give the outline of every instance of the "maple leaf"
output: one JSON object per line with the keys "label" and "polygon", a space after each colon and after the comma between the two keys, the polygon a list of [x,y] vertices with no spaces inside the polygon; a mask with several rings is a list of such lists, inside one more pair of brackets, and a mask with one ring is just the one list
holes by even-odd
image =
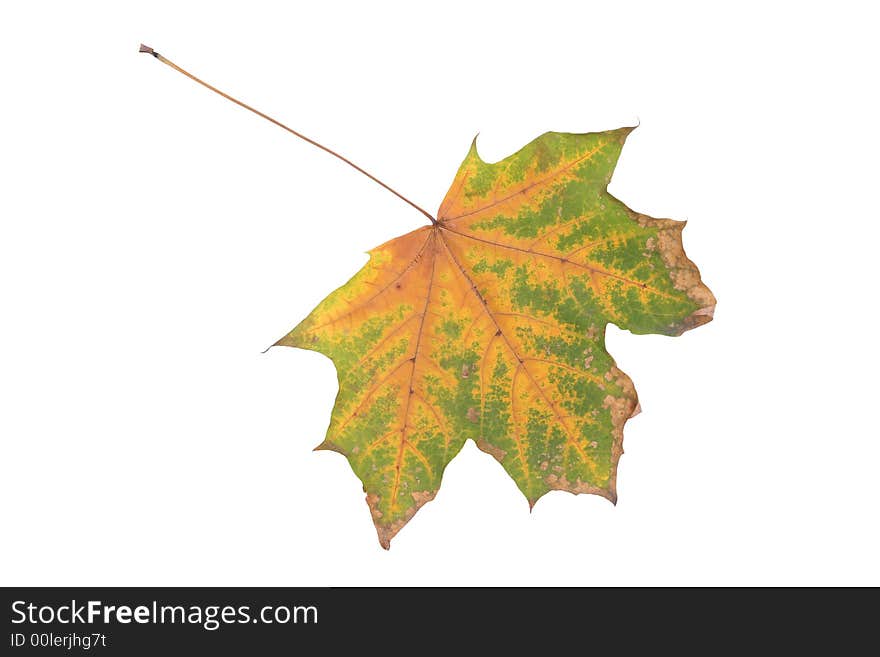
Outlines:
{"label": "maple leaf", "polygon": [[617,368],[603,341],[608,322],[635,333],[677,335],[711,320],[716,301],[682,248],[683,222],[651,218],[630,209],[606,191],[629,128],[588,134],[546,133],[510,157],[493,164],[481,161],[474,141],[435,217],[389,186],[339,154],[197,78],[146,45],[140,50],[233,102],[347,163],[428,217],[432,223],[371,250],[369,261],[350,281],[332,293],[277,344],[325,353],[335,364],[340,386],[325,439],[317,448],[343,453],[363,485],[381,545],[387,549],[393,537],[438,491],[445,468],[469,438],[499,461],[531,504],[551,490],[598,494],[616,503],[616,471],[622,448],[624,423],[638,410],[637,394],[629,377]]}
{"label": "maple leaf", "polygon": [[606,132],[583,134],[546,133],[507,159],[492,164],[481,161],[474,142],[437,213],[436,223],[416,230],[369,251],[370,261],[347,283],[328,296],[309,316],[276,344],[315,350],[328,356],[337,367],[339,390],[325,441],[318,447],[343,453],[362,482],[381,544],[387,549],[393,536],[439,490],[444,469],[469,438],[499,461],[532,505],[549,490],[597,494],[616,502],[616,471],[622,448],[624,423],[637,409],[637,394],[629,377],[617,368],[603,341],[608,322],[633,332],[675,335],[711,320],[715,300],[681,246],[683,222],[651,218],[633,211],[608,193],[607,186],[630,127]]}

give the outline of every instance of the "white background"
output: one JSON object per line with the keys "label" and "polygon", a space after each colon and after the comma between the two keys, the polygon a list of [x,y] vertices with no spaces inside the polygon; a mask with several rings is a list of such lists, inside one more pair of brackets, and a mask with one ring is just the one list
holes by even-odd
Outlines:
{"label": "white background", "polygon": [[[0,583],[8,585],[880,584],[877,399],[878,124],[876,18],[857,3],[737,3],[725,11],[709,3],[437,3],[432,10],[419,3],[185,3],[153,1],[142,3],[4,3],[0,15],[2,85],[0,111],[0,437]],[[676,339],[608,331],[608,348],[636,384],[645,412],[627,425],[617,508],[599,497],[550,493],[532,512],[498,463],[469,443],[448,468],[441,491],[384,551],[378,546],[360,484],[341,455],[310,451],[323,438],[337,386],[332,363],[317,353],[281,348],[260,354],[365,262],[364,250],[424,223],[422,215],[336,160],[198,86],[136,49],[142,40],[187,69],[347,155],[421,204],[435,210],[476,132],[484,159],[499,160],[546,130],[586,132],[642,123],[629,139],[610,189],[629,206],[654,216],[688,219],[684,245],[719,300],[715,322]]]}

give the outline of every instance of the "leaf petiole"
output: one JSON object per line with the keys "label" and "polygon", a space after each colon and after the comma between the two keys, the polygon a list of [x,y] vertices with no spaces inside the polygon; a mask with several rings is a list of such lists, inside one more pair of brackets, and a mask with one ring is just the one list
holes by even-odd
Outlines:
{"label": "leaf petiole", "polygon": [[417,210],[430,220],[433,225],[439,224],[435,217],[418,205],[373,175],[340,154],[314,140],[291,128],[281,122],[233,97],[200,79],[166,58],[150,47],[141,43],[139,52],[151,55],[159,61],[228,100],[248,110],[318,148],[339,159],[378,184]]}

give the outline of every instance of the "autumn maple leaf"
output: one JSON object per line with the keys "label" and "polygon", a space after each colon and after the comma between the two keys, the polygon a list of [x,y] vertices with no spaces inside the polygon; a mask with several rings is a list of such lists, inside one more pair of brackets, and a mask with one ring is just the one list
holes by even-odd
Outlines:
{"label": "autumn maple leaf", "polygon": [[340,387],[326,436],[319,448],[343,453],[363,485],[381,545],[387,549],[393,536],[438,492],[445,468],[469,438],[500,462],[531,505],[550,490],[597,494],[616,502],[616,470],[623,448],[623,426],[638,408],[636,390],[605,349],[605,329],[609,322],[634,333],[677,335],[711,320],[716,301],[682,248],[683,222],[652,218],[634,211],[608,193],[607,186],[630,128],[588,134],[546,133],[500,163],[485,163],[473,143],[435,217],[368,174],[430,218],[431,223],[371,250],[369,261],[350,281],[329,295],[295,328],[275,344],[319,351],[335,363]]}
{"label": "autumn maple leaf", "polygon": [[350,281],[327,297],[304,321],[276,344],[317,350],[334,360],[340,388],[322,448],[343,453],[362,482],[382,546],[387,548],[392,537],[439,489],[444,469],[469,438],[498,460],[532,505],[550,489],[601,495],[616,502],[615,475],[622,448],[624,424],[638,406],[633,382],[616,367],[603,342],[608,322],[633,332],[675,335],[711,320],[715,300],[681,247],[682,222],[654,219],[632,211],[606,191],[629,128],[593,134],[546,133],[501,163],[485,164],[472,146],[437,214],[437,221],[371,250],[369,262]]}

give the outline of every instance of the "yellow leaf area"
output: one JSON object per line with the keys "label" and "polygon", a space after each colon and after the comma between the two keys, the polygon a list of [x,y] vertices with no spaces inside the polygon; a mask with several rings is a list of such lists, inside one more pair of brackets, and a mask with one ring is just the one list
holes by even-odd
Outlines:
{"label": "yellow leaf area", "polygon": [[546,133],[509,158],[493,164],[482,161],[473,145],[458,172],[432,226],[423,227],[370,251],[370,261],[350,281],[330,295],[298,326],[276,344],[317,350],[334,360],[340,385],[326,439],[319,447],[343,453],[362,482],[379,538],[384,548],[407,521],[438,492],[445,467],[469,438],[499,461],[532,505],[550,490],[597,494],[616,502],[616,471],[622,448],[624,422],[637,410],[637,396],[631,380],[616,367],[603,342],[608,322],[636,333],[677,334],[711,320],[715,300],[681,246],[682,223],[635,213],[606,191],[629,128],[599,133],[579,134]]}

